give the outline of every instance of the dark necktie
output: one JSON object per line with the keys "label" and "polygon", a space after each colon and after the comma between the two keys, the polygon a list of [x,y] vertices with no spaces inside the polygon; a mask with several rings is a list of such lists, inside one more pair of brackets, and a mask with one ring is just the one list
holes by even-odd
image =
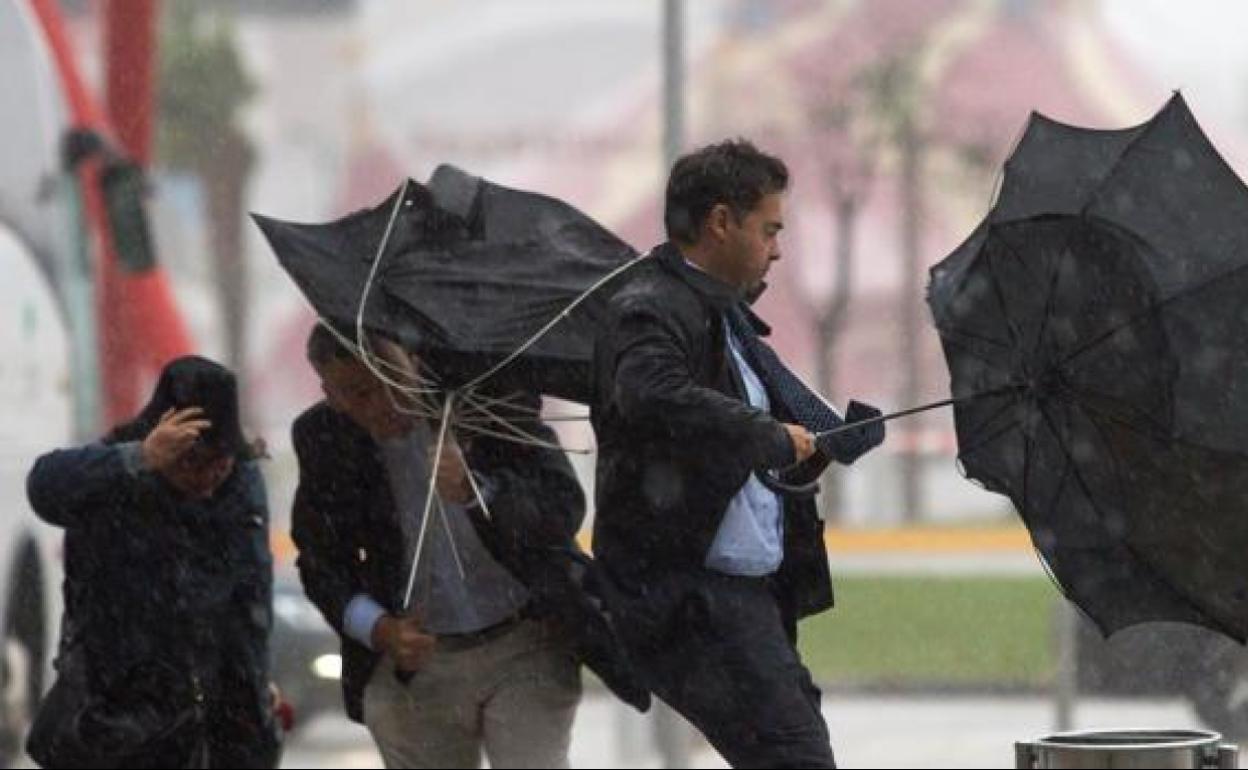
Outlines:
{"label": "dark necktie", "polygon": [[[851,423],[879,416],[879,410],[858,402],[851,402],[844,420],[805,385],[781,360],[771,347],[759,337],[740,306],[728,309],[724,315],[730,330],[739,342],[746,361],[765,386],[769,394],[790,418],[813,433],[828,431],[845,424],[846,419]],[[862,428],[819,437],[815,443],[821,453],[844,464],[850,464],[860,456],[882,442],[884,437],[884,423],[874,423]]]}

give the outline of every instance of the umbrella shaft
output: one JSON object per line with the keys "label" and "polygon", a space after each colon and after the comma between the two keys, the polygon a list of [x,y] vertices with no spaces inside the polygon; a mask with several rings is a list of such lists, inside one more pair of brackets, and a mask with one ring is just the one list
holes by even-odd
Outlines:
{"label": "umbrella shaft", "polygon": [[1009,391],[1022,389],[1022,386],[1014,385],[955,398],[951,398],[904,410],[882,415],[868,419],[844,424],[836,428],[823,431],[814,434],[816,439],[837,434],[869,425],[883,422],[955,404],[1001,394]]}

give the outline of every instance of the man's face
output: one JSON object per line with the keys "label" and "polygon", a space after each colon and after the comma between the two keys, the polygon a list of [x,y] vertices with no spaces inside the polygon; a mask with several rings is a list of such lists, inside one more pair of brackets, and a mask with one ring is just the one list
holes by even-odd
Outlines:
{"label": "man's face", "polygon": [[195,445],[184,453],[167,469],[161,473],[171,485],[184,495],[192,499],[208,499],[230,475],[234,468],[236,458],[230,453],[202,445]]}
{"label": "man's face", "polygon": [[331,408],[346,416],[376,439],[392,438],[404,435],[414,428],[417,418],[400,410],[388,391],[388,387],[355,358],[335,358],[317,368],[322,384],[322,389]]}
{"label": "man's face", "polygon": [[781,193],[770,193],[762,197],[757,206],[738,219],[728,207],[721,218],[720,241],[722,246],[719,259],[721,276],[734,286],[748,294],[760,288],[772,263],[780,259],[778,236],[783,227],[783,197]]}

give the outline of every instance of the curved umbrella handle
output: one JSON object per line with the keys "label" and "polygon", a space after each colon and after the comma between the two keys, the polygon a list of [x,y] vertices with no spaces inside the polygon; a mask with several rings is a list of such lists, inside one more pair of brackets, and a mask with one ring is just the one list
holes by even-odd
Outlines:
{"label": "curved umbrella handle", "polygon": [[763,485],[772,491],[782,496],[797,499],[805,499],[814,497],[820,491],[820,486],[817,480],[802,484],[791,484],[781,481],[773,471],[765,471],[757,475]]}

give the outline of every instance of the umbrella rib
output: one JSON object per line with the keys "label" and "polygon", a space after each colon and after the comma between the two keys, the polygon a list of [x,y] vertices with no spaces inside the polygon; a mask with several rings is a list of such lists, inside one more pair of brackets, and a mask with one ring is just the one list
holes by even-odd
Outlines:
{"label": "umbrella rib", "polygon": [[[507,419],[493,413],[486,409],[478,409],[485,416],[489,417],[499,428],[507,430],[513,435],[518,438],[549,445],[552,442],[547,442],[529,433],[513,424]],[[465,428],[471,429],[481,427],[476,425],[464,424]]]}
{"label": "umbrella rib", "polygon": [[[328,330],[342,346],[354,355],[382,381],[391,387],[411,395],[417,396],[441,392],[441,388],[437,387],[435,380],[425,378],[417,373],[405,372],[389,362],[377,357],[365,348],[358,345],[340,332],[330,323],[323,318],[318,317],[318,322]],[[414,377],[418,383],[428,383],[432,387],[410,386],[394,380],[369,366],[370,362],[391,368],[396,372]]]}
{"label": "umbrella rib", "polygon": [[986,438],[980,440],[970,447],[960,449],[959,454],[960,457],[979,451],[990,444],[995,442],[1003,435],[1019,426],[1019,421],[1016,419],[996,430]]}
{"label": "umbrella rib", "polygon": [[[496,431],[476,425],[461,425],[462,430],[466,432],[495,438],[517,444],[538,447],[568,453],[589,455],[594,453],[593,449],[570,448],[555,443],[543,441],[534,438],[522,433],[518,434],[510,434]],[[511,430],[516,430],[512,425]]]}
{"label": "umbrella rib", "polygon": [[[1086,405],[1105,418],[1113,421],[1132,431],[1153,439],[1166,441],[1176,445],[1198,450],[1210,451],[1209,447],[1194,443],[1186,439],[1168,434],[1163,431],[1161,435],[1148,433],[1140,426],[1111,413],[1102,410],[1098,410],[1090,405]],[[1231,449],[1220,448],[1215,451],[1228,455],[1248,460],[1248,452]],[[1119,403],[1127,403],[1106,395],[1109,400],[1114,400]]]}
{"label": "umbrella rib", "polygon": [[477,504],[487,520],[493,520],[493,516],[491,511],[471,467],[462,451],[458,455],[474,495]]}
{"label": "umbrella rib", "polygon": [[1057,364],[1065,364],[1093,348],[1124,329],[1134,325],[1144,318],[1159,313],[1161,309],[1175,300],[1182,299],[1211,287],[1219,285],[1229,277],[1248,269],[1247,262],[1217,275],[1209,278],[1194,286],[1185,289],[1157,302],[1118,325],[1106,330],[1070,353]]}
{"label": "umbrella rib", "polygon": [[949,334],[965,337],[972,340],[978,341],[1004,349],[1009,350],[1011,344],[975,332],[967,331],[963,328],[945,325],[947,326],[938,326],[938,331]]}
{"label": "umbrella rib", "polygon": [[514,403],[515,399],[522,398],[527,394],[517,391],[502,397],[492,397],[474,392],[463,392],[463,396],[474,408],[481,407],[501,406],[536,416],[541,412],[540,408],[536,408],[521,404]]}
{"label": "umbrella rib", "polygon": [[1011,401],[1004,404],[976,426],[969,430],[973,434],[981,432],[1016,405],[1015,401]]}
{"label": "umbrella rib", "polygon": [[[400,210],[405,199],[410,181],[406,177],[397,196],[381,240],[379,244],[362,291],[356,315],[356,341],[362,351],[367,351],[366,340],[363,325],[363,320],[368,298],[370,293]],[[360,357],[361,362],[377,377],[393,387],[406,387],[390,380],[374,363],[372,353]]]}
{"label": "umbrella rib", "polygon": [[1092,425],[1108,452],[1115,482],[1118,489],[1117,493],[1121,499],[1127,500],[1126,490],[1127,486],[1124,481],[1122,469],[1124,465],[1115,448],[1107,436],[1103,427],[1094,416],[1112,419],[1112,416],[1102,412],[1093,405],[1078,401],[1073,401],[1074,407],[1085,412],[1085,416]]}
{"label": "umbrella rib", "polygon": [[471,390],[479,385],[513,362],[545,336],[555,325],[568,316],[571,312],[600,288],[624,272],[640,263],[648,257],[649,252],[635,258],[624,264],[619,266],[590,286],[526,341],[500,362],[465,385],[463,390]]}
{"label": "umbrella rib", "polygon": [[[1199,599],[1181,591],[1169,582],[1164,573],[1160,573],[1150,560],[1144,555],[1126,538],[1121,538],[1117,544],[1128,552],[1156,578],[1172,591],[1177,598],[1186,603],[1216,627],[1238,640],[1242,641],[1242,634],[1237,631],[1230,631],[1230,626],[1217,617],[1215,613],[1205,607]],[[1091,505],[1103,522],[1106,517],[1103,508],[1099,505],[1063,442],[1058,439],[1057,443],[1073,467],[1075,477]],[[1135,426],[1111,415],[1105,414],[1106,418],[1122,423],[1126,428],[1139,430]],[[1042,409],[1046,422],[1050,422],[1049,416]],[[1057,437],[1057,433],[1050,423],[1050,431]]]}
{"label": "umbrella rib", "polygon": [[[437,386],[436,378],[427,378],[415,371],[407,371],[396,365],[376,355],[372,350],[371,345],[365,336],[359,355],[361,362],[381,381],[389,387],[419,399],[426,394],[435,394],[445,390]],[[409,385],[388,376],[381,370],[387,367],[394,372],[410,378],[417,384]],[[431,417],[437,413],[436,409],[431,412]]]}
{"label": "umbrella rib", "polygon": [[[321,325],[346,349],[354,355],[361,358],[368,354],[364,348],[336,329],[333,324],[323,317],[318,315],[317,322]],[[393,364],[383,359],[377,359],[378,363],[398,373],[414,377],[419,381],[434,384],[433,380],[427,379],[416,373],[405,372]]]}
{"label": "umbrella rib", "polygon": [[[436,485],[431,478],[428,488],[420,528],[402,605],[402,610],[407,611],[410,606],[411,599],[427,533],[430,515],[436,493]],[[431,468],[435,475],[444,450],[456,393],[450,392],[444,404],[436,447]]]}
{"label": "umbrella rib", "polygon": [[[1099,398],[1111,401],[1128,409],[1138,417],[1156,426],[1163,435],[1167,432],[1165,426],[1158,422],[1153,415],[1134,404],[1119,397],[1099,391],[1089,389],[1067,381],[1067,385],[1078,395],[1084,398]],[[1142,433],[1143,431],[1132,423],[1094,405],[1076,399],[1076,404],[1083,408],[1087,408],[1101,416],[1113,420]]]}
{"label": "umbrella rib", "polygon": [[[1051,518],[1051,511],[1056,508],[1059,501],[1070,477],[1072,468],[1072,459],[1065,455],[1061,475],[1047,506],[1042,509],[1045,519]],[[1060,594],[1068,600],[1073,602],[1067,588],[1057,577],[1046,556],[1033,539],[1033,547],[1044,570],[1051,583],[1055,586]],[[1030,517],[1030,512],[1025,506],[1022,514],[1025,524]],[[1025,432],[1028,442],[1035,442]]]}
{"label": "umbrella rib", "polygon": [[1071,231],[1067,233],[1063,243],[1062,248],[1054,262],[1049,283],[1049,289],[1045,299],[1045,308],[1041,318],[1041,325],[1036,337],[1036,350],[1042,345],[1053,310],[1056,303],[1057,291],[1057,283],[1060,277],[1060,268],[1064,261],[1072,256],[1071,241],[1074,237],[1075,229],[1071,227]]}
{"label": "umbrella rib", "polygon": [[[588,419],[588,414],[583,418],[577,415],[542,417],[541,410],[511,402],[518,398],[522,398],[525,394],[518,391],[502,398],[476,397],[471,393],[461,393],[461,397],[468,401],[472,415],[467,419],[459,419],[457,424],[483,424],[517,422],[534,422],[561,421],[567,419]],[[520,412],[522,416],[509,415],[505,417],[492,410],[495,406]]]}
{"label": "umbrella rib", "polygon": [[[429,390],[434,391],[440,390],[436,377],[430,369],[429,377],[422,374],[418,371],[411,371],[405,370],[384,358],[374,356],[374,360],[382,367],[389,370],[395,374],[411,378],[414,385],[408,387],[423,387]],[[423,360],[419,365],[424,366]]]}
{"label": "umbrella rib", "polygon": [[[558,420],[589,419],[576,415],[558,416],[543,418],[537,410],[518,404],[510,404],[506,402],[524,395],[518,391],[503,398],[476,397],[469,409],[476,414],[467,419],[457,418],[456,425],[466,431],[510,441],[521,444],[580,454],[591,454],[593,450],[585,449],[566,448],[556,443],[544,441],[519,427],[516,422],[529,422],[540,423]],[[525,417],[502,416],[490,410],[486,403],[491,403],[532,413]],[[461,398],[474,399],[473,393],[461,393]]]}
{"label": "umbrella rib", "polygon": [[1084,479],[1074,458],[1063,440],[1062,435],[1055,425],[1052,417],[1045,408],[1040,407],[1039,412],[1057,445],[1061,449],[1069,468],[1082,490],[1087,495],[1089,502],[1096,508],[1100,509],[1096,504],[1090,488]]}
{"label": "umbrella rib", "polygon": [[[1036,441],[1025,428],[1022,432],[1024,439],[1024,454],[1022,506],[1020,514],[1025,523],[1032,518],[1030,514],[1030,467]],[[1032,545],[1038,559],[1051,583],[1064,598],[1070,598],[1065,587],[1057,578],[1043,553],[1033,540]],[[1063,471],[1047,509],[1045,518],[1049,518],[1048,511],[1055,508],[1069,476],[1070,462],[1067,458],[1063,466]]]}
{"label": "umbrella rib", "polygon": [[[1010,374],[1010,370],[1002,367],[1001,363],[995,360],[991,359],[975,350],[969,342],[952,337],[942,337],[943,340],[953,345],[966,352],[967,354],[989,366],[994,371]],[[938,332],[945,333],[948,330],[938,329]]]}
{"label": "umbrella rib", "polygon": [[[565,415],[506,417],[507,421],[518,424],[527,423],[572,422],[584,422],[592,419],[590,415]],[[462,416],[457,418],[456,425],[489,425],[498,419],[474,410],[475,414],[466,417]]]}
{"label": "umbrella rib", "polygon": [[1014,324],[1012,319],[1007,310],[1002,289],[999,280],[991,251],[990,252],[986,254],[989,272],[995,295],[1010,336],[1010,343],[1012,347],[1018,347],[1020,340],[1020,335]]}
{"label": "umbrella rib", "polygon": [[[1105,523],[1106,515],[1104,509],[1097,501],[1073,457],[1053,425],[1050,415],[1043,408],[1041,412],[1050,430],[1070,465],[1077,482],[1087,498],[1090,505],[1096,512],[1101,522]],[[1118,541],[1119,545],[1127,550],[1142,564],[1146,565],[1155,572],[1150,561],[1145,558],[1124,538]],[[1186,596],[1179,596],[1190,604],[1196,604],[1192,599]],[[1178,590],[1170,586],[1177,594]],[[1202,614],[1206,614],[1203,609],[1201,609]]]}
{"label": "umbrella rib", "polygon": [[461,581],[466,580],[466,572],[464,568],[457,543],[450,525],[448,516],[445,507],[442,503],[440,498],[435,498],[435,502],[443,528],[447,538],[453,558],[460,576]]}
{"label": "umbrella rib", "polygon": [[1047,505],[1043,510],[1046,518],[1050,516],[1052,512],[1056,508],[1069,479],[1071,475],[1072,467],[1072,461],[1070,457],[1064,454],[1063,460],[1062,472],[1054,492]]}
{"label": "umbrella rib", "polygon": [[1076,481],[1088,500],[1089,504],[1097,513],[1100,520],[1104,523],[1105,515],[1103,509],[1097,502],[1089,486],[1080,471],[1077,463],[1062,439],[1060,433],[1054,425],[1052,418],[1045,409],[1041,408],[1040,412],[1050,432],[1054,436],[1055,442],[1062,452]]}
{"label": "umbrella rib", "polygon": [[1031,267],[1014,245],[1002,233],[1002,227],[998,225],[995,228],[998,241],[1004,245],[1007,250],[1011,253],[1024,269],[1027,274],[1034,284],[1040,285],[1040,278],[1034,272]]}

